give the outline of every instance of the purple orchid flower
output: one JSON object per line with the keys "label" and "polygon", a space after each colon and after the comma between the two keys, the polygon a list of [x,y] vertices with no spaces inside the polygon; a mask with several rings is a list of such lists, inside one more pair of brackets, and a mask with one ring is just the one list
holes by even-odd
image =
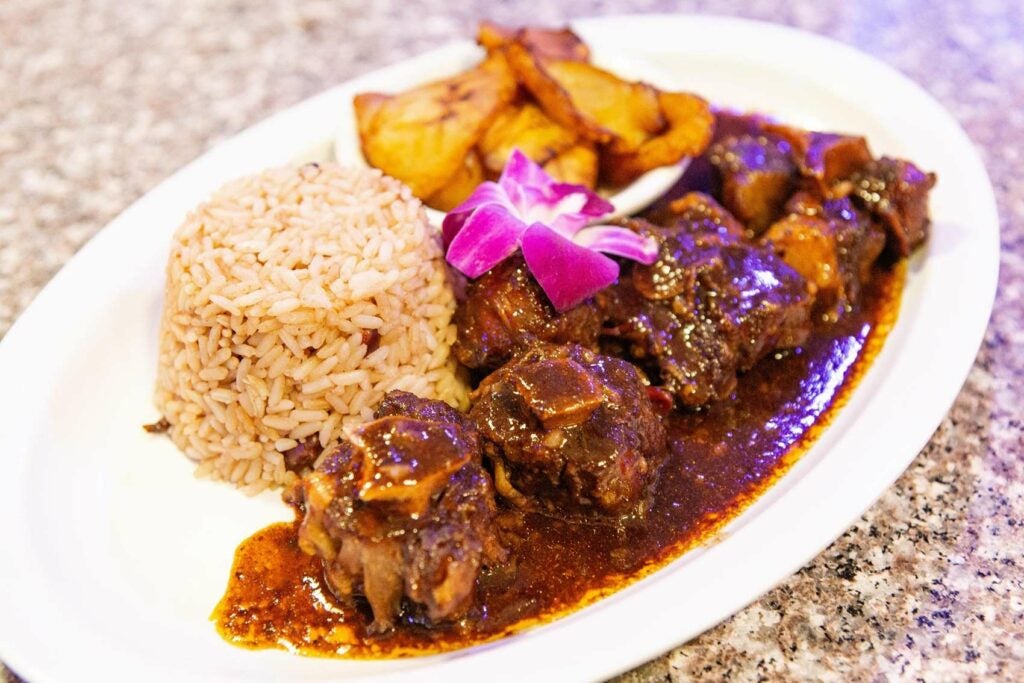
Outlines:
{"label": "purple orchid flower", "polygon": [[450,212],[443,221],[442,232],[448,262],[471,279],[479,277],[519,249],[529,269],[556,309],[562,312],[618,280],[619,264],[604,254],[610,254],[649,264],[657,258],[657,245],[652,238],[646,238],[626,228],[609,225],[588,225],[614,211],[612,205],[584,186],[554,181],[542,168],[516,149],[511,155],[499,180],[480,184],[467,200]]}

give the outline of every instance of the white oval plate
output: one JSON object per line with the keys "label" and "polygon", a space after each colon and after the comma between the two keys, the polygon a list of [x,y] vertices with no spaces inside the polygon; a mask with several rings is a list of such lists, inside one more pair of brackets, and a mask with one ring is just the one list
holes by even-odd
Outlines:
{"label": "white oval plate", "polygon": [[830,41],[788,29],[746,21],[678,16],[642,16],[582,21],[575,26],[594,47],[654,61],[715,103],[763,111],[805,126],[866,133],[876,151],[910,158],[940,176],[932,198],[933,237],[912,262],[901,315],[881,354],[830,428],[786,476],[729,526],[716,544],[695,550],[645,580],[571,616],[493,644],[430,658],[372,662],[302,658],[280,651],[245,651],[220,640],[207,617],[223,591],[235,546],[248,534],[289,514],[273,493],[250,500],[227,486],[193,479],[189,462],[166,440],[145,435],[139,425],[156,417],[151,400],[163,275],[169,237],[187,210],[227,179],[289,160],[299,151],[332,136],[351,92],[415,68],[407,62],[324,93],[251,128],[188,165],[130,207],[82,249],[43,291],[0,343],[0,417],[4,470],[0,485],[0,657],[33,683],[90,679],[166,681],[196,680],[303,681],[409,674],[448,680],[592,679],[613,674],[664,652],[735,612],[806,562],[843,531],[902,471],[926,442],[957,394],[982,338],[994,295],[998,260],[998,227],[992,191],[979,158],[958,124],[918,86],[870,57]]}
{"label": "white oval plate", "polygon": [[[373,88],[375,92],[396,93],[436,80],[447,77],[471,67],[482,60],[484,52],[474,44],[467,42],[453,45],[448,49],[435,51],[404,63],[395,68],[373,74]],[[629,215],[642,210],[664,193],[680,178],[688,162],[685,158],[679,163],[650,170],[628,185],[612,193],[601,192],[614,207],[614,211],[603,220]],[[613,45],[593,46],[592,59],[594,63],[626,79],[641,80],[664,90],[680,89],[679,81],[652,61],[627,56]],[[346,91],[347,101],[339,115],[339,124],[334,143],[334,157],[338,162],[366,166],[370,165],[363,156],[351,99],[360,91],[348,85],[341,87]],[[445,213],[428,207],[426,211],[432,225],[440,226]]]}

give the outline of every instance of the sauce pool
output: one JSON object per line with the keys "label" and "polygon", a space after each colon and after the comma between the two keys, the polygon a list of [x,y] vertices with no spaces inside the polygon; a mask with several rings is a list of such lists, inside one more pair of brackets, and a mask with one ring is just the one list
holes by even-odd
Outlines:
{"label": "sauce pool", "polygon": [[481,573],[474,610],[459,624],[429,627],[406,620],[388,635],[373,635],[366,631],[372,618],[368,605],[345,606],[336,601],[323,580],[320,560],[302,552],[297,545],[298,522],[271,525],[245,540],[237,549],[226,592],[212,614],[220,635],[233,644],[251,649],[280,648],[308,655],[377,658],[432,654],[490,641],[570,612],[618,590],[664,566],[693,547],[712,540],[717,532],[769,487],[809,448],[847,399],[881,347],[897,315],[905,270],[903,262],[888,270],[877,269],[865,287],[861,306],[837,323],[816,328],[802,348],[767,358],[741,377],[735,397],[695,412],[673,412],[668,419],[670,450],[657,485],[651,510],[643,521],[615,525],[573,521],[506,510],[498,517],[503,539],[512,547],[510,562]]}

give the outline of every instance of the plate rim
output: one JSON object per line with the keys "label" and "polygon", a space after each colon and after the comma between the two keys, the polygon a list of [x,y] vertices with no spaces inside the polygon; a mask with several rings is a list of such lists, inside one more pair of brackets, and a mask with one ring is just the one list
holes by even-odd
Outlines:
{"label": "plate rim", "polygon": [[[848,59],[871,64],[871,68],[932,109],[945,129],[953,134],[952,144],[964,148],[966,165],[980,183],[975,200],[984,209],[977,222],[992,228],[983,235],[990,241],[980,249],[990,267],[981,273],[971,289],[980,295],[971,314],[970,334],[962,335],[952,364],[956,367],[942,378],[944,409],[932,419],[924,420],[909,434],[900,435],[901,449],[913,451],[905,458],[901,455],[873,475],[870,486],[877,491],[865,502],[843,500],[842,515],[846,520],[839,532],[820,529],[838,525],[817,523],[809,539],[801,535],[800,552],[788,551],[785,571],[773,570],[774,579],[755,581],[732,599],[723,613],[707,620],[701,631],[728,617],[786,578],[849,528],[861,513],[876,501],[917,455],[948,412],[975,361],[977,350],[983,340],[997,289],[999,258],[999,225],[993,188],[975,147],[958,122],[930,94],[894,68],[847,45],[803,30],[758,21],[705,15],[644,14],[603,17],[571,22],[582,32],[598,30],[602,24],[616,24],[616,30],[629,34],[623,26],[683,21],[709,29],[725,27],[743,32],[756,31],[765,41],[780,38],[815,43]],[[67,287],[95,254],[125,230],[112,227],[128,225],[146,198],[190,185],[181,181],[198,166],[224,155],[289,112],[327,97],[338,88],[332,88],[250,127],[174,173],[103,228],[48,283],[0,341],[0,372],[14,365],[13,354],[31,344],[30,331],[45,315],[46,307]],[[442,668],[418,668],[404,674],[436,675],[446,668],[450,676],[469,676],[479,665],[494,672],[493,663],[514,661],[520,655],[493,657],[495,651],[537,653],[536,642],[566,629],[576,629],[596,609],[621,606],[626,599],[634,600],[654,580],[661,580],[678,561],[600,602],[561,619],[514,637],[518,644],[535,644],[531,647],[495,647],[487,645],[422,660]],[[634,646],[626,653],[606,648],[572,660],[577,668],[563,672],[569,679],[614,675],[663,652],[697,633],[676,636],[666,635],[648,641],[645,648]],[[0,626],[0,657],[35,683],[55,680],[45,667],[11,644],[16,640],[15,629],[5,620]],[[765,518],[786,499],[767,500],[800,467],[800,462],[756,502],[729,525],[744,520],[755,506],[765,503],[755,517],[733,535],[750,532],[752,523]],[[700,551],[728,558],[736,544],[718,543]],[[864,399],[866,382],[876,374],[884,349],[853,394]],[[348,85],[371,77],[380,70],[349,80]],[[9,491],[9,479],[0,480],[0,492]],[[815,449],[835,428],[835,424],[816,442]],[[8,501],[0,501],[0,511],[11,509]],[[840,411],[840,416],[848,416],[852,403]],[[786,490],[787,494],[806,477],[807,473]],[[10,529],[0,530],[0,537],[10,537]],[[908,326],[898,321],[893,333]],[[4,542],[4,557],[12,548]],[[14,403],[6,397],[0,405]],[[899,321],[906,321],[906,310]],[[498,641],[498,646],[512,641]]]}

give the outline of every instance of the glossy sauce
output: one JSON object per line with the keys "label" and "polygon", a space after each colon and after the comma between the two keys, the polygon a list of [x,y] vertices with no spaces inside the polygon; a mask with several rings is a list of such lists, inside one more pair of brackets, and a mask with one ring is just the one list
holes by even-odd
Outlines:
{"label": "glossy sauce", "polygon": [[500,517],[504,540],[513,548],[511,563],[480,575],[475,610],[459,625],[427,628],[407,621],[386,636],[368,634],[369,607],[341,607],[323,583],[319,560],[302,552],[296,544],[297,522],[272,525],[247,539],[237,549],[227,591],[212,615],[223,638],[247,648],[283,648],[309,655],[372,658],[430,654],[492,640],[582,607],[654,571],[699,544],[712,540],[717,532],[782,475],[813,442],[844,402],[879,350],[897,314],[905,269],[902,262],[890,271],[877,271],[864,290],[862,307],[836,324],[817,328],[802,348],[767,358],[741,377],[735,397],[697,412],[675,412],[669,418],[670,451],[655,492],[655,501],[646,520],[621,526],[567,521],[541,515],[507,511]]}

